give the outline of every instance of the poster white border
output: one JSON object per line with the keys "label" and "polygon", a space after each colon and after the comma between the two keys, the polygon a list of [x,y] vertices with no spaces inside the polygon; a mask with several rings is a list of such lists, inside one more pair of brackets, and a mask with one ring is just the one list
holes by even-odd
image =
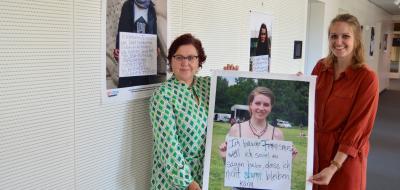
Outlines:
{"label": "poster white border", "polygon": [[[153,92],[157,87],[161,86],[161,83],[157,83],[153,84],[136,86],[121,88],[107,89],[106,67],[106,63],[107,39],[107,1],[113,1],[111,0],[102,0],[101,7],[101,52],[100,50],[101,58],[100,60],[101,62],[100,72],[101,76],[101,103],[107,103],[128,101],[132,100],[137,99],[147,98],[151,96]],[[167,0],[166,1],[167,18],[166,27],[166,35],[167,41],[166,43],[168,46],[169,42],[168,36],[169,30],[169,24],[168,20],[169,12],[169,4]],[[166,81],[169,77],[169,74],[167,71],[165,79]]]}
{"label": "poster white border", "polygon": [[261,73],[259,72],[232,71],[213,70],[211,77],[211,85],[209,105],[209,114],[207,124],[207,136],[205,156],[204,160],[203,181],[203,190],[208,190],[209,179],[211,159],[212,134],[213,130],[213,123],[215,104],[215,99],[217,83],[217,76],[230,77],[236,77],[253,78],[262,79],[283,80],[300,81],[309,82],[309,89],[308,96],[309,94],[308,115],[308,125],[309,127],[307,137],[308,135],[307,148],[307,162],[306,169],[305,190],[312,190],[312,184],[306,180],[313,175],[313,166],[314,144],[314,108],[316,84],[316,76],[307,76],[303,75],[301,76],[286,74]]}

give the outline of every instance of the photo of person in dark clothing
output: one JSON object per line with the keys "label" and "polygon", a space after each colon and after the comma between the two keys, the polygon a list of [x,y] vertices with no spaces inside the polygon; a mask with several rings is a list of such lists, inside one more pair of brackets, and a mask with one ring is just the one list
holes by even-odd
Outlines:
{"label": "photo of person in dark clothing", "polygon": [[[166,51],[166,40],[167,4],[166,0],[108,0],[107,4],[106,19],[107,17],[106,28],[106,77],[107,85],[106,89],[113,89],[131,87],[136,87],[133,89],[140,91],[141,85],[148,85],[160,83],[164,81],[166,77],[167,64]],[[124,61],[127,55],[122,41],[126,37],[122,37],[121,33],[142,34],[146,36],[156,36],[156,54],[152,53],[157,61],[153,61],[145,63],[128,62],[132,65],[126,66],[127,62]],[[143,64],[150,64],[149,68],[156,68],[156,72],[154,72],[138,75],[140,74],[122,74],[121,71],[127,69],[134,70],[143,68]],[[135,41],[140,39],[135,37],[131,37],[129,38]],[[143,51],[147,51],[146,47]],[[134,55],[129,53],[128,53],[128,55]]]}
{"label": "photo of person in dark clothing", "polygon": [[[121,15],[119,20],[118,29],[116,40],[116,47],[114,50],[114,56],[117,61],[119,60],[119,32],[130,32],[137,33],[152,34],[157,35],[157,22],[156,11],[154,7],[154,3],[149,0],[128,0],[122,5]],[[146,76],[139,76],[123,77],[119,77],[118,88],[150,84],[155,83],[158,81],[160,82],[160,77],[164,77],[166,76],[152,75]],[[160,50],[158,47],[158,53]]]}
{"label": "photo of person in dark clothing", "polygon": [[271,44],[272,32],[273,16],[269,14],[255,11],[250,11],[250,51],[249,70],[255,72],[270,72],[271,56]]}
{"label": "photo of person in dark clothing", "polygon": [[268,32],[267,27],[263,22],[260,27],[259,33],[256,50],[256,56],[265,55],[269,55],[270,57],[270,50],[271,48],[270,43],[270,39],[268,36]]}

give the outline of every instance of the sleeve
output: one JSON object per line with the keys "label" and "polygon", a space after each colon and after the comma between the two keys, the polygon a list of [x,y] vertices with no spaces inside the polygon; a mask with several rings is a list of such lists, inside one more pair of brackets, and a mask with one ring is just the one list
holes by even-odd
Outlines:
{"label": "sleeve", "polygon": [[157,21],[157,17],[154,5],[153,4],[154,16],[154,31],[158,38],[158,34]]}
{"label": "sleeve", "polygon": [[129,12],[130,12],[129,10],[130,6],[129,1],[126,1],[121,9],[121,14],[119,20],[117,33],[116,40],[116,49],[119,49],[119,33],[122,32],[128,32],[129,30],[129,26],[131,23],[129,21],[130,17]]}
{"label": "sleeve", "polygon": [[364,145],[367,143],[373,127],[377,110],[378,102],[379,99],[378,82],[376,75],[370,70],[361,83],[354,102],[354,103],[346,124],[343,130],[339,139],[339,147],[338,151],[343,152],[347,154],[352,157],[356,157],[358,152],[360,152]]}
{"label": "sleeve", "polygon": [[161,93],[156,91],[152,97],[150,101],[150,115],[151,123],[153,127],[153,136],[156,149],[161,157],[157,162],[163,163],[161,165],[165,166],[167,179],[170,181],[168,182],[178,188],[185,188],[194,180],[190,173],[191,170],[184,157],[183,158],[182,149],[178,140],[177,132],[177,128],[175,124],[176,118],[177,117],[174,113],[173,108],[167,96]]}

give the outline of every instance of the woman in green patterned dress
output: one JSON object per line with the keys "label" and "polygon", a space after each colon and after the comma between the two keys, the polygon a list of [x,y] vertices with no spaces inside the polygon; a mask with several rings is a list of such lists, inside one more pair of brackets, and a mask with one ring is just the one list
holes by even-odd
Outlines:
{"label": "woman in green patterned dress", "polygon": [[[153,128],[153,136],[154,140],[153,149],[153,163],[151,185],[151,189],[179,189],[200,190],[202,181],[203,161],[205,148],[210,84],[210,77],[199,77],[195,76],[199,69],[206,60],[206,56],[200,40],[194,37],[190,34],[183,34],[174,40],[169,49],[168,55],[168,59],[173,76],[161,85],[153,94],[150,100],[150,117]],[[228,65],[223,69],[232,70],[238,70],[237,66]]]}

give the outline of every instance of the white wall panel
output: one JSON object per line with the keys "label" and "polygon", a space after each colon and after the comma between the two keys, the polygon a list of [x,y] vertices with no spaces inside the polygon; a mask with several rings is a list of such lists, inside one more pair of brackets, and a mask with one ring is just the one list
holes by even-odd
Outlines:
{"label": "white wall panel", "polygon": [[0,14],[0,119],[0,189],[74,189],[74,118],[73,85],[73,16],[72,1],[53,1],[47,0],[25,1],[21,0],[15,1],[2,0],[0,4],[1,9]]}
{"label": "white wall panel", "polygon": [[[223,65],[230,63],[233,64],[242,64],[249,60],[249,56],[240,56],[240,51],[241,42],[240,29],[243,24],[242,15],[247,12],[240,9],[240,1],[220,0],[222,1],[185,1],[182,10],[182,27],[181,34],[188,32],[192,33],[202,41],[207,56],[207,60],[201,72],[203,74],[209,74],[210,69],[222,69]],[[247,49],[244,48],[250,45],[245,45],[243,49],[245,50],[243,55],[247,54]],[[248,39],[242,44],[249,44]]]}
{"label": "white wall panel", "polygon": [[168,25],[167,34],[167,44],[168,48],[169,46],[175,38],[181,34],[182,26],[183,25],[182,21],[183,19],[182,14],[183,4],[183,0],[175,0],[171,1],[168,1],[167,8],[167,27]]}
{"label": "white wall panel", "polygon": [[[271,72],[278,73],[285,73],[294,74],[300,71],[303,72],[305,59],[305,51],[307,14],[307,10],[308,4],[307,0],[301,1],[276,1],[274,5],[275,5],[274,10],[276,16],[276,20],[275,25],[277,25],[273,31],[273,38],[272,47],[277,46],[272,52],[272,57]],[[301,59],[293,59],[293,48],[295,40],[299,40],[303,42],[302,57]]]}
{"label": "white wall panel", "polygon": [[[272,55],[271,72],[278,73],[296,73],[303,70],[304,66],[304,47],[306,34],[307,0],[295,1],[265,0],[263,1],[250,1],[244,0],[240,1],[218,0],[208,1],[185,1],[181,6],[182,14],[181,32],[171,31],[175,34],[180,34],[188,32],[192,33],[202,41],[207,55],[207,60],[200,72],[201,75],[208,75],[211,69],[222,69],[223,65],[228,64],[236,64],[240,66],[240,70],[249,70],[250,26],[250,10],[273,15],[274,19],[272,27]],[[303,41],[303,54],[302,59],[293,60],[293,44],[295,40],[299,40]],[[181,2],[174,2],[173,4],[178,7]]]}
{"label": "white wall panel", "polygon": [[74,35],[75,79],[74,83],[75,91],[75,122],[76,156],[75,160],[76,164],[76,189],[148,189],[150,184],[152,145],[152,137],[148,114],[148,100],[144,99],[138,100],[131,102],[122,102],[118,104],[102,104],[100,95],[102,71],[101,70],[101,31],[101,21],[102,6],[101,1],[81,0],[76,0],[74,4],[75,9],[74,20],[75,31]]}

